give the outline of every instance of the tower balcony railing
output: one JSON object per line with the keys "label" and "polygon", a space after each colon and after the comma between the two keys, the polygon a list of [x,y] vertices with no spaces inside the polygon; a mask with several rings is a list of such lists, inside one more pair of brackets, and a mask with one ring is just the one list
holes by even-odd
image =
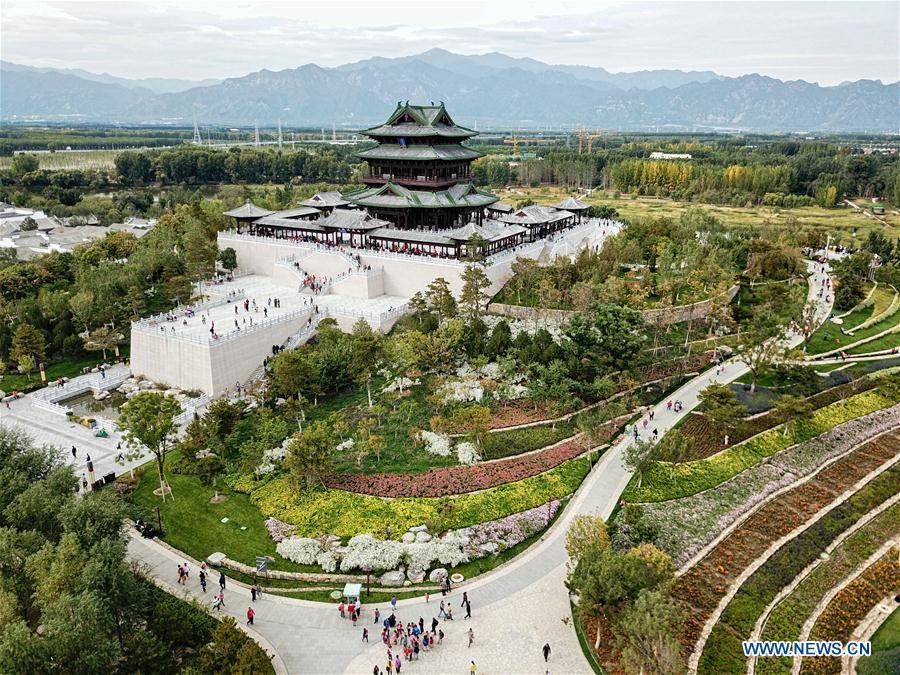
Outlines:
{"label": "tower balcony railing", "polygon": [[390,181],[395,184],[411,188],[441,188],[450,187],[460,182],[468,180],[468,176],[442,177],[429,179],[425,177],[411,177],[383,175],[366,176],[362,179],[365,184],[372,186],[382,185]]}

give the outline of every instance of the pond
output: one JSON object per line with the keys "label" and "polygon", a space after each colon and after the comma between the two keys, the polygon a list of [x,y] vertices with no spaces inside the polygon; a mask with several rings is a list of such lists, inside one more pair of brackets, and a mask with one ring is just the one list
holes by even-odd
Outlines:
{"label": "pond", "polygon": [[113,391],[109,397],[100,401],[94,400],[92,391],[61,401],[59,403],[71,409],[75,415],[83,417],[102,417],[109,420],[117,420],[121,406],[127,401],[125,395],[119,392]]}

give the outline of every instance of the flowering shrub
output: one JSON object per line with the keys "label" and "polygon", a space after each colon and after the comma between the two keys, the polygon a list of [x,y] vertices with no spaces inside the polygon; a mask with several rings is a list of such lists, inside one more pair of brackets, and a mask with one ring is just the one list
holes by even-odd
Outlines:
{"label": "flowering shrub", "polygon": [[[482,490],[540,474],[582,454],[586,448],[581,438],[574,438],[523,457],[517,457],[469,466],[437,468],[421,474],[339,474],[326,477],[325,482],[328,487],[384,497],[438,497]],[[425,434],[438,435],[423,431],[423,439]]]}
{"label": "flowering shrub", "polygon": [[479,557],[484,554],[480,547],[485,544],[496,543],[503,549],[512,547],[531,537],[546,528],[559,509],[560,503],[558,499],[554,499],[547,504],[525,511],[513,514],[504,518],[476,525],[467,529],[470,539],[465,551],[472,557]]}
{"label": "flowering shrub", "polygon": [[[401,498],[387,499],[340,490],[326,489],[297,491],[288,476],[279,476],[253,491],[250,498],[265,517],[271,516],[295,525],[299,536],[320,536],[327,533],[347,538],[363,532],[381,533],[389,526],[393,536],[398,536],[413,526],[426,522],[440,522],[449,529],[458,529],[526,510],[570,494],[579,486],[590,468],[581,458],[564,462],[552,470],[470,494],[464,494],[451,498]],[[455,467],[476,470],[491,465],[482,464],[472,467]]]}
{"label": "flowering shrub", "polygon": [[280,541],[276,547],[277,553],[287,559],[298,564],[312,564],[317,562],[317,558],[322,552],[322,548],[318,540],[310,538],[298,537],[289,537]]}
{"label": "flowering shrub", "polygon": [[342,556],[340,567],[341,571],[369,568],[380,571],[393,569],[397,567],[404,552],[404,545],[396,541],[376,539],[369,534],[361,534],[351,538]]}
{"label": "flowering shrub", "polygon": [[424,443],[427,451],[432,454],[440,456],[449,456],[451,452],[450,440],[446,435],[424,430],[420,432],[419,437]]}
{"label": "flowering shrub", "polygon": [[656,502],[685,497],[714,487],[779,451],[817,436],[837,426],[853,419],[896,404],[900,398],[900,391],[892,388],[865,392],[818,410],[812,416],[810,420],[802,424],[789,426],[787,435],[780,429],[772,429],[709,458],[680,464],[675,470],[676,481],[672,479],[671,467],[667,464],[658,462],[648,471],[644,472],[641,487],[637,488],[637,481],[631,481],[622,497],[631,502]]}
{"label": "flowering shrub", "polygon": [[320,565],[324,571],[329,573],[334,572],[337,570],[339,562],[339,558],[336,552],[331,549],[320,551],[315,560],[316,564]]}
{"label": "flowering shrub", "polygon": [[683,564],[727,526],[776,491],[802,477],[808,475],[831,458],[840,455],[896,426],[900,409],[897,405],[842,424],[819,436],[777,453],[767,461],[752,467],[712,489],[678,500],[647,504],[644,508],[645,516],[653,522],[660,534],[656,543],[671,555],[678,565]]}
{"label": "flowering shrub", "polygon": [[291,535],[294,529],[294,526],[283,522],[275,518],[268,518],[265,522],[265,526],[269,535],[276,543],[280,542]]}
{"label": "flowering shrub", "polygon": [[388,393],[401,390],[406,390],[413,386],[420,385],[422,380],[417,379],[413,380],[405,377],[396,377],[383,388],[382,392]]}
{"label": "flowering shrub", "polygon": [[353,438],[348,438],[348,439],[337,445],[335,449],[338,452],[345,452],[350,450],[354,448],[355,442]]}
{"label": "flowering shrub", "polygon": [[[694,645],[704,624],[742,570],[765,554],[771,543],[809,522],[817,513],[876,467],[893,458],[900,441],[900,432],[893,432],[889,438],[870,442],[852,456],[840,459],[807,482],[769,502],[732,532],[703,559],[678,579],[673,594],[691,609],[683,630],[683,645]],[[867,513],[895,494],[900,476],[900,467],[893,466],[879,475],[778,549],[745,581],[720,617],[704,647],[699,672],[744,672],[745,662],[741,651],[732,652],[734,640],[746,639],[760,614],[782,588],[819,556],[828,544]],[[867,455],[879,455],[864,462]]]}
{"label": "flowering shrub", "polygon": [[474,378],[466,378],[460,380],[448,381],[438,389],[437,394],[445,405],[453,402],[481,402],[484,396],[484,390],[479,381]]}
{"label": "flowering shrub", "polygon": [[[767,620],[760,639],[793,641],[799,638],[802,626],[826,593],[850,575],[881,546],[883,541],[900,536],[900,505],[895,504],[872,520],[849,537],[809,574],[791,594],[777,605]],[[791,659],[760,659],[756,665],[756,671],[762,675],[790,670]]]}
{"label": "flowering shrub", "polygon": [[481,457],[475,445],[470,442],[461,442],[456,445],[456,451],[459,463],[462,465],[472,465],[481,460]]}

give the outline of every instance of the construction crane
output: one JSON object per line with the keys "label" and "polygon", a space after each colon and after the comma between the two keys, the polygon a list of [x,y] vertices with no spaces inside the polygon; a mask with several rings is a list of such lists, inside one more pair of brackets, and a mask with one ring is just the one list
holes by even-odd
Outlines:
{"label": "construction crane", "polygon": [[582,128],[579,132],[578,154],[582,154],[583,150],[584,141],[587,140],[587,153],[590,154],[592,150],[592,144],[594,139],[599,138],[603,138],[603,134],[598,134],[592,135],[589,133],[586,134],[584,129]]}
{"label": "construction crane", "polygon": [[511,144],[513,147],[513,155],[518,156],[518,144],[528,145],[529,144],[552,143],[558,142],[556,139],[548,139],[528,138],[518,137],[514,135],[512,137],[502,139],[504,144]]}

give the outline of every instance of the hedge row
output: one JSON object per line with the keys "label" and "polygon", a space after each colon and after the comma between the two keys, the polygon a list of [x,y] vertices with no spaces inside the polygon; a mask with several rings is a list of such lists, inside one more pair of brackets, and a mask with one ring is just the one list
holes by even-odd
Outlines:
{"label": "hedge row", "polygon": [[900,387],[885,387],[859,394],[815,411],[809,420],[789,423],[785,432],[782,428],[772,429],[707,459],[684,463],[676,468],[674,480],[670,464],[656,462],[643,476],[641,487],[637,487],[637,477],[633,478],[623,494],[625,500],[631,502],[656,502],[685,497],[716,486],[772,455],[796,444],[820,435],[838,425],[853,419],[890,406],[900,401]]}
{"label": "hedge row", "polygon": [[836,537],[856,523],[859,519],[897,493],[900,483],[900,467],[895,466],[880,475],[799,535],[780,548],[744,583],[723,612],[708,638],[699,663],[699,672],[738,675],[746,672],[746,659],[741,648],[741,641],[748,639],[757,619],[782,588],[790,583],[798,574],[818,557]]}
{"label": "hedge row", "polygon": [[[785,598],[774,608],[767,620],[761,635],[763,640],[797,640],[804,623],[827,592],[845,579],[862,563],[878,550],[886,539],[898,536],[900,532],[900,503],[886,510],[852,535],[833,551],[828,559],[820,564]],[[761,675],[790,674],[792,665],[792,658],[766,658],[757,660],[755,671]]]}

